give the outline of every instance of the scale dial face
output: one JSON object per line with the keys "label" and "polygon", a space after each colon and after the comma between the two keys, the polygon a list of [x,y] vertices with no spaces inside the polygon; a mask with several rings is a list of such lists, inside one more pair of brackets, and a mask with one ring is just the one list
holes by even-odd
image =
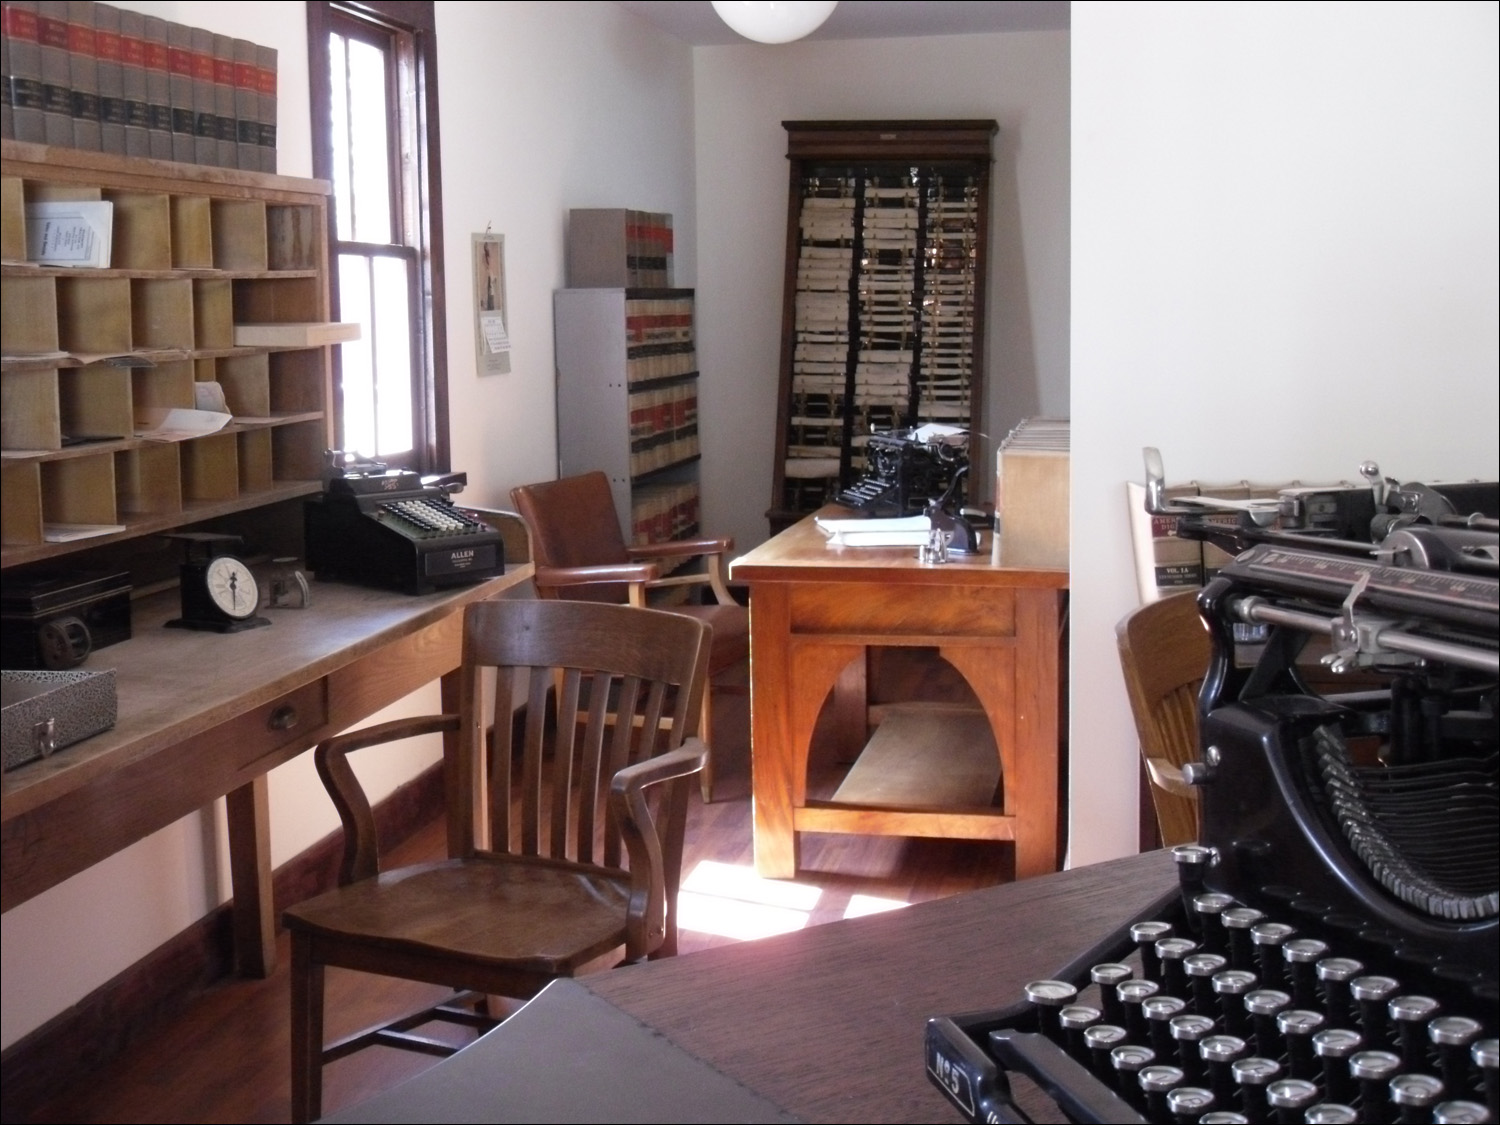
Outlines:
{"label": "scale dial face", "polygon": [[214,605],[230,619],[240,620],[252,617],[260,603],[258,585],[250,569],[239,559],[226,555],[212,559],[207,565],[205,576],[206,590]]}

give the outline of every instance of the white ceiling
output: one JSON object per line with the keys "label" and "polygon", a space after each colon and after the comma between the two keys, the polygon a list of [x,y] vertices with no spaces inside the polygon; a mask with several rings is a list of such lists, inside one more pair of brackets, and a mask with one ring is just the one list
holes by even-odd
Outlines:
{"label": "white ceiling", "polygon": [[[1070,5],[1068,0],[901,0],[841,0],[827,21],[807,38],[815,40],[890,38],[1038,30],[1068,30]],[[749,42],[730,30],[717,16],[708,0],[616,0],[619,6],[636,13],[669,34],[694,46],[740,44]]]}

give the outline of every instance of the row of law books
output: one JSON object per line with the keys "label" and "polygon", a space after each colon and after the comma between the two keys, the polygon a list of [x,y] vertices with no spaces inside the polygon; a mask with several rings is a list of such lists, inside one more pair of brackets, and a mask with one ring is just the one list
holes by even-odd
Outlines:
{"label": "row of law books", "polygon": [[682,428],[660,433],[632,443],[629,459],[630,473],[633,479],[695,459],[700,455],[700,445],[697,424],[693,423]]}
{"label": "row of law books", "polygon": [[123,155],[262,172],[276,171],[277,57],[276,49],[90,0],[5,0],[3,7],[3,136],[7,139]]}
{"label": "row of law books", "polygon": [[693,320],[694,308],[692,295],[688,293],[679,296],[626,299],[625,308],[627,359],[627,381],[629,385],[690,374],[697,370],[695,339]]}
{"label": "row of law books", "polygon": [[697,379],[633,392],[628,395],[629,426],[632,449],[665,435],[673,435],[689,426],[696,426],[698,415],[698,400]]}
{"label": "row of law books", "polygon": [[641,488],[634,493],[631,508],[632,542],[638,546],[690,537],[697,534],[699,523],[699,492],[696,480]]}

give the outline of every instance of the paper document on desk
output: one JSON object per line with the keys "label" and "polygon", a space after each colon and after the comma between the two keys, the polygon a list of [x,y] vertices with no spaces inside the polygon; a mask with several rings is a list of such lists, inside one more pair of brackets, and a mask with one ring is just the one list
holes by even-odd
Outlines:
{"label": "paper document on desk", "polygon": [[930,518],[924,514],[910,517],[863,519],[829,519],[815,517],[816,526],[829,537],[827,546],[863,546],[867,547],[920,546],[929,542],[931,527]]}

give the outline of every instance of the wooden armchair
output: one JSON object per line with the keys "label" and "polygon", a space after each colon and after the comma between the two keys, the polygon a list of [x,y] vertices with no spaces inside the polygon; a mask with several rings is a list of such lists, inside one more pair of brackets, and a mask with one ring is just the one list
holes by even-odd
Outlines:
{"label": "wooden armchair", "polygon": [[[676,952],[676,910],[689,777],[701,769],[706,750],[694,735],[706,679],[709,639],[705,624],[680,615],[599,604],[518,600],[474,604],[465,613],[460,714],[395,721],[328,740],[315,749],[316,765],[345,825],[344,855],[337,889],[289,908],[283,917],[291,933],[292,1109],[296,1122],[320,1117],[322,1065],[374,1044],[449,1055],[457,1048],[412,1030],[435,1019],[492,1027],[485,1002],[475,1012],[452,1002],[468,993],[529,999],[553,978],[568,976],[620,948],[626,963]],[[489,841],[451,859],[380,873],[371,807],[349,767],[348,754],[375,744],[424,733],[457,730],[459,754],[447,777],[447,814],[464,826],[463,838]],[[461,989],[449,1002],[325,1045],[323,1039],[323,967],[331,965]],[[513,701],[527,703],[521,746],[514,746]],[[546,721],[549,695],[555,700],[555,724]]]}
{"label": "wooden armchair", "polygon": [[[662,607],[707,623],[713,629],[708,679],[716,681],[749,656],[749,611],[734,600],[725,583],[725,557],[733,548],[732,538],[703,538],[656,543],[644,548],[625,545],[607,476],[598,471],[558,480],[516,487],[510,497],[530,531],[535,586],[539,597],[646,605],[648,590],[670,587],[707,585],[714,593],[714,604]],[[663,575],[657,559],[704,559],[705,572]],[[711,705],[713,690],[734,690],[722,684],[705,692],[699,731],[705,742],[712,738]],[[714,775],[711,749],[699,782],[704,802],[712,801]]]}
{"label": "wooden armchair", "polygon": [[1197,695],[1211,658],[1211,638],[1199,614],[1195,592],[1170,596],[1130,612],[1116,627],[1122,670],[1137,730],[1163,847],[1197,840],[1199,836],[1197,792],[1183,780],[1181,767],[1198,756]]}

